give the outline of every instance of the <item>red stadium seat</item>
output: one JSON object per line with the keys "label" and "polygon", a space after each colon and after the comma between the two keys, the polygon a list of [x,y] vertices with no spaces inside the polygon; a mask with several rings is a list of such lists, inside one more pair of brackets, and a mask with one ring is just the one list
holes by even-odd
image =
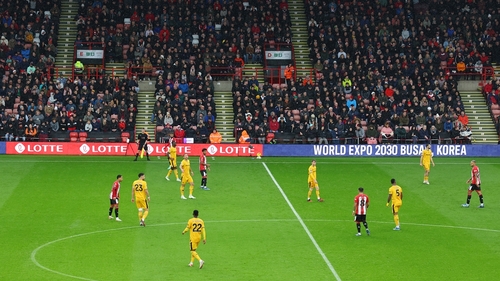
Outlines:
{"label": "red stadium seat", "polygon": [[121,135],[121,141],[125,143],[129,140],[130,136],[130,133],[126,132],[122,132]]}
{"label": "red stadium seat", "polygon": [[76,142],[78,141],[79,133],[77,132],[71,132],[69,136],[70,136],[70,141],[72,142]]}
{"label": "red stadium seat", "polygon": [[88,136],[87,132],[80,132],[78,136],[79,136],[79,141],[82,142],[86,142]]}
{"label": "red stadium seat", "polygon": [[161,132],[164,128],[164,126],[156,126],[156,132]]}

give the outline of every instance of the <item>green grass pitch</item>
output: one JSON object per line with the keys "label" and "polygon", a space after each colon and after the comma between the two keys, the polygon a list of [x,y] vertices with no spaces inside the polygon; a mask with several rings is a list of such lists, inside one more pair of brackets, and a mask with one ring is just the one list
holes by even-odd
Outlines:
{"label": "green grass pitch", "polygon": [[[133,162],[131,157],[68,157],[6,156],[0,157],[2,192],[0,199],[0,238],[2,242],[0,280],[300,280],[497,280],[500,251],[499,236],[500,160],[493,158],[476,158],[481,174],[486,208],[478,209],[478,196],[473,194],[470,209],[460,207],[466,200],[467,180],[470,176],[470,158],[434,158],[436,166],[431,169],[430,185],[422,185],[423,173],[418,158],[318,158],[318,178],[324,202],[307,203],[307,169],[312,158],[208,158],[211,168],[208,180],[209,191],[201,191],[197,157],[190,157],[194,173],[196,200],[180,200],[179,182],[165,180],[167,159]],[[194,209],[198,209],[207,229],[207,244],[199,247],[198,253],[206,262],[203,270],[188,267],[190,255],[187,235],[180,235]],[[140,227],[135,204],[130,202],[132,182],[140,171],[145,173],[151,195],[150,210],[146,228]],[[353,200],[359,186],[363,186],[371,201],[367,217],[372,236],[357,237],[352,215]],[[396,178],[404,193],[404,202],[400,211],[401,231],[395,232],[391,211],[385,205],[391,178]],[[109,192],[117,173],[124,176],[121,189],[120,215],[122,222],[108,220]]]}

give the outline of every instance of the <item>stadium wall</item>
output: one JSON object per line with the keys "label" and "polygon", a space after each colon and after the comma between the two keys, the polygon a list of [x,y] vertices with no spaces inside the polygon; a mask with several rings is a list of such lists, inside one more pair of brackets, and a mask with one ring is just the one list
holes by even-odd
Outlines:
{"label": "stadium wall", "polygon": [[[425,148],[425,144],[393,144],[371,145],[290,145],[268,144],[264,145],[258,144],[246,145],[240,144],[177,144],[177,150],[179,155],[186,153],[190,155],[200,155],[203,148],[207,148],[208,156],[254,157],[259,154],[263,156],[294,156],[317,157],[349,157],[420,156],[421,151]],[[79,155],[130,156],[137,154],[137,145],[133,143],[112,143],[70,142],[0,142],[0,154],[23,155]],[[432,145],[431,148],[435,156],[484,157],[500,157],[500,146],[494,145]],[[148,145],[148,151],[151,156],[165,156],[168,149],[168,144],[154,143]]]}

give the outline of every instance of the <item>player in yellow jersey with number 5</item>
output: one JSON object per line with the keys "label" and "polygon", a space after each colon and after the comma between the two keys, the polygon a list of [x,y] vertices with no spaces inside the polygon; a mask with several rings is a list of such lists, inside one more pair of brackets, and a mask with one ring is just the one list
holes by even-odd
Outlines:
{"label": "player in yellow jersey with number 5", "polygon": [[396,227],[393,229],[399,231],[400,229],[399,215],[398,215],[400,207],[402,206],[403,193],[402,188],[398,185],[397,184],[395,179],[391,179],[391,186],[389,189],[389,194],[386,205],[388,207],[392,200],[392,211],[394,218],[394,220]]}

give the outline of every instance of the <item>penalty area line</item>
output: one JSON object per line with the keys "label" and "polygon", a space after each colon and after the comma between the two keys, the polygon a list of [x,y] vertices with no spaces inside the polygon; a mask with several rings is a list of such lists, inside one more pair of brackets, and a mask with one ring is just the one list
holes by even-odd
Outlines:
{"label": "penalty area line", "polygon": [[318,244],[308,228],[301,217],[291,203],[283,190],[279,184],[276,180],[271,172],[265,163],[266,162],[262,162],[262,163],[268,174],[283,197],[294,214],[306,233],[323,259],[329,268],[332,273],[335,277],[337,281],[341,281],[340,277],[331,263],[323,251]]}

